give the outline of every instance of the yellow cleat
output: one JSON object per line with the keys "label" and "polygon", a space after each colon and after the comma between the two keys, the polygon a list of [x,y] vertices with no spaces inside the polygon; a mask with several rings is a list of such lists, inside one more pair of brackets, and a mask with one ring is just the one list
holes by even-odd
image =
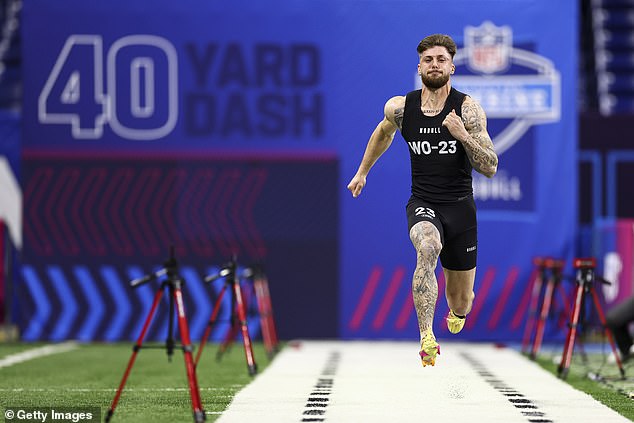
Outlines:
{"label": "yellow cleat", "polygon": [[463,328],[465,324],[466,318],[457,316],[452,310],[450,310],[446,319],[448,328],[451,333],[456,334],[460,332]]}
{"label": "yellow cleat", "polygon": [[421,349],[419,353],[422,363],[423,367],[426,367],[428,365],[434,366],[435,362],[436,356],[440,354],[440,347],[431,331],[430,330],[421,342]]}

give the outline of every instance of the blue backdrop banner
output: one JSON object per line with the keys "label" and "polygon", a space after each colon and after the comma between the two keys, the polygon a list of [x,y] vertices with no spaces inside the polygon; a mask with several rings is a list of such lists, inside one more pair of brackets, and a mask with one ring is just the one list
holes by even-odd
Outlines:
{"label": "blue backdrop banner", "polygon": [[[478,99],[489,118],[489,129],[501,161],[494,179],[475,176],[474,186],[479,214],[479,252],[475,305],[460,339],[519,340],[526,317],[535,255],[571,259],[576,229],[576,144],[577,2],[537,0],[457,0],[452,2],[387,0],[205,1],[174,2],[165,0],[92,2],[30,0],[23,5],[24,127],[25,210],[32,204],[42,207],[26,218],[24,304],[37,303],[60,286],[83,297],[81,281],[59,284],[52,269],[62,268],[69,275],[92,275],[89,285],[105,299],[108,288],[103,266],[124,265],[119,275],[160,260],[170,241],[179,243],[184,260],[200,271],[235,250],[243,259],[275,262],[270,289],[283,337],[320,336],[351,338],[418,338],[410,288],[416,257],[408,237],[405,207],[410,188],[408,153],[400,134],[371,172],[363,194],[354,200],[346,189],[388,99],[418,88],[416,45],[429,33],[449,33],[458,45],[454,86]],[[160,247],[127,250],[114,242],[106,222],[118,222],[133,239],[142,211],[120,212],[109,204],[105,213],[71,197],[76,194],[97,205],[109,198],[141,208],[153,205],[160,186],[178,187],[180,165],[191,184],[205,181],[186,203],[191,207],[210,207],[210,213],[151,209],[178,229],[157,235]],[[57,304],[51,304],[45,317],[57,338],[81,333],[82,339],[104,339],[96,322],[91,331],[78,324]],[[63,217],[77,209],[85,232],[66,237],[64,227],[38,226],[39,212],[48,208]],[[47,329],[30,325],[37,314],[26,309],[21,312],[33,339],[46,338]],[[435,328],[439,337],[447,334],[441,319],[448,310],[440,290]],[[122,324],[119,332],[110,328],[107,339],[132,336],[131,326]],[[58,192],[41,191],[41,184],[59,184]],[[81,238],[102,237],[82,248]],[[158,191],[145,198],[141,184]],[[96,191],[83,177],[91,177],[102,189]],[[204,306],[191,305],[195,313],[208,313]],[[208,159],[209,173],[199,168]],[[75,251],[69,240],[79,240]],[[104,311],[113,305],[104,300]]]}

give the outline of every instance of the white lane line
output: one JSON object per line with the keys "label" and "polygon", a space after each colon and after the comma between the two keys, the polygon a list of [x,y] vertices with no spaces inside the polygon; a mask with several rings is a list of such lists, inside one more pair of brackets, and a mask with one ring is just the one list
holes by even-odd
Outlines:
{"label": "white lane line", "polygon": [[6,356],[0,360],[0,368],[4,368],[38,358],[46,356],[70,351],[78,348],[78,344],[72,340],[64,343],[48,345],[24,351]]}
{"label": "white lane line", "polygon": [[340,354],[337,350],[330,353],[323,370],[312,391],[308,396],[301,422],[320,422],[325,420],[324,416],[326,414],[333,388],[333,385],[340,359]]}
{"label": "white lane line", "polygon": [[[324,370],[325,365],[336,350],[338,344],[321,343],[311,344],[292,342],[278,354],[273,362],[247,386],[239,392],[227,409],[220,417],[217,423],[233,422],[240,423],[255,421],[259,423],[274,423],[297,422],[301,421],[307,400]],[[362,420],[353,419],[348,421],[362,422]]]}
{"label": "white lane line", "polygon": [[[506,348],[498,348],[490,344],[441,342],[441,353],[435,367],[422,368],[417,354],[419,346],[415,343],[401,342],[347,342],[305,341],[294,347],[286,347],[264,372],[237,394],[217,423],[241,423],[247,421],[257,421],[261,423],[293,423],[305,421],[384,423],[389,422],[410,423],[425,421],[462,421],[494,423],[523,423],[544,422],[567,423],[625,423],[630,421],[584,393],[576,390],[513,350]],[[326,407],[311,407],[325,412],[305,413],[309,399],[315,396],[315,384],[323,374],[324,366],[336,356],[336,371],[329,381],[329,393]]]}

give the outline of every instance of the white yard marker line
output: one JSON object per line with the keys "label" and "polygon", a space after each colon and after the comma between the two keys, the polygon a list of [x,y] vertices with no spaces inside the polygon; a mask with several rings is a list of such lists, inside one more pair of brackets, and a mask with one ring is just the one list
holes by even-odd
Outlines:
{"label": "white yard marker line", "polygon": [[269,367],[238,394],[217,422],[222,423],[241,423],[249,420],[264,423],[295,422],[331,422],[398,423],[461,421],[496,423],[625,423],[629,420],[565,383],[515,351],[507,348],[497,348],[490,344],[441,342],[441,353],[434,367],[422,368],[418,354],[418,344],[407,342],[332,342],[308,341],[284,349]]}
{"label": "white yard marker line", "polygon": [[72,340],[64,343],[48,345],[31,349],[18,353],[12,354],[0,359],[0,369],[41,357],[70,351],[78,348],[78,344]]}

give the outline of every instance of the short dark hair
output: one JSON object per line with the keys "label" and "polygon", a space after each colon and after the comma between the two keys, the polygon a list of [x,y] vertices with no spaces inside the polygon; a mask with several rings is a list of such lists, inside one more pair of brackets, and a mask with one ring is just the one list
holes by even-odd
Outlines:
{"label": "short dark hair", "polygon": [[452,60],[457,50],[457,47],[454,41],[450,36],[443,34],[433,34],[426,37],[418,44],[417,51],[420,56],[424,51],[433,47],[438,46],[445,47],[451,56]]}

